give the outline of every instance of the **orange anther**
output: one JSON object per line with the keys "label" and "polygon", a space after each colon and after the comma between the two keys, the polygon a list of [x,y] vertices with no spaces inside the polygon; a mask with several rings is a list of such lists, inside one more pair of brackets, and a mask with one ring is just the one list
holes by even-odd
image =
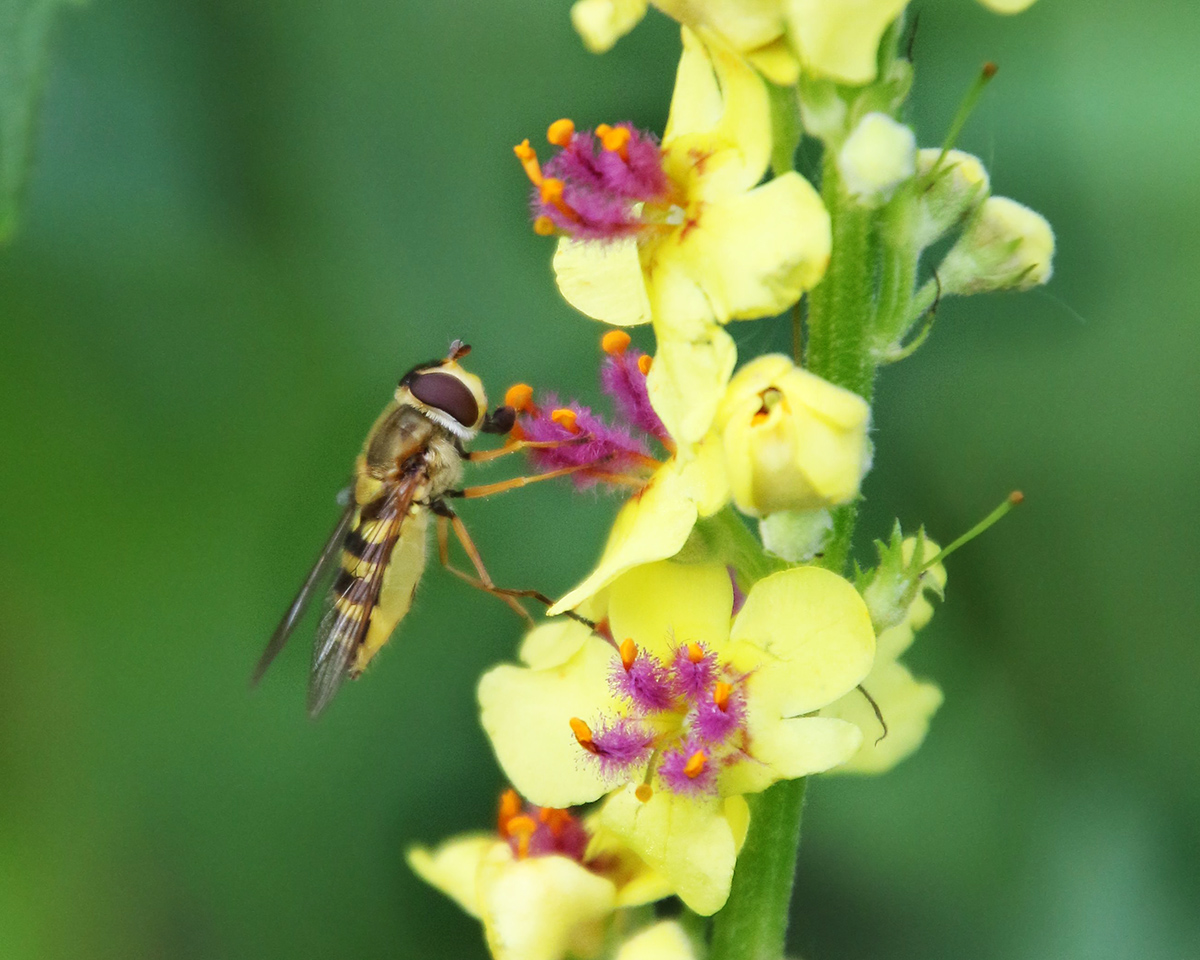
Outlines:
{"label": "orange anther", "polygon": [[714,685],[713,700],[715,705],[722,711],[726,711],[728,707],[730,696],[732,692],[732,685],[723,681],[719,681]]}
{"label": "orange anther", "polygon": [[498,832],[503,836],[507,836],[509,832],[508,828],[511,820],[520,813],[522,806],[521,797],[511,788],[504,791],[500,797],[497,820],[498,824]]}
{"label": "orange anther", "polygon": [[536,186],[540,186],[543,181],[542,175],[536,152],[530,145],[527,138],[513,148],[515,154],[519,159],[528,178]]}
{"label": "orange anther", "polygon": [[601,341],[601,345],[604,352],[611,355],[619,355],[624,353],[631,343],[631,337],[625,332],[621,330],[610,330],[604,334]]}
{"label": "orange anther", "polygon": [[573,220],[580,220],[579,214],[563,199],[565,184],[561,179],[553,178],[546,178],[539,183],[540,197],[543,203],[551,204],[565,216]]}
{"label": "orange anther", "polygon": [[540,215],[533,221],[533,228],[535,233],[540,236],[550,236],[554,234],[556,230],[555,226],[551,218],[545,215]]}
{"label": "orange anther", "polygon": [[770,412],[765,409],[759,409],[752,417],[751,426],[760,426],[769,418]]}
{"label": "orange anther", "polygon": [[684,766],[684,772],[690,779],[694,779],[702,773],[706,767],[707,759],[703,750],[698,750],[690,756]]}
{"label": "orange anther", "polygon": [[705,654],[703,648],[695,642],[692,642],[687,645],[687,655],[690,662],[694,664],[701,662],[704,658]]}
{"label": "orange anther", "polygon": [[576,412],[567,408],[561,408],[554,410],[551,414],[551,420],[572,433],[578,433],[580,429],[577,424],[577,416]]}
{"label": "orange anther", "polygon": [[571,729],[579,745],[591,753],[596,753],[597,749],[592,739],[592,733],[589,726],[585,722],[579,718],[574,717],[569,720]]}
{"label": "orange anther", "polygon": [[523,814],[518,816],[511,818],[508,824],[509,835],[517,838],[518,842],[517,856],[522,859],[528,855],[531,837],[537,831],[537,825],[532,817]]}
{"label": "orange anther", "polygon": [[640,802],[645,803],[649,801],[653,794],[653,790],[649,784],[641,783],[635,789],[635,796]]}
{"label": "orange anther", "polygon": [[566,148],[575,132],[575,124],[568,118],[562,118],[552,123],[547,130],[547,139],[552,145]]}
{"label": "orange anther", "polygon": [[638,358],[638,362],[637,364],[640,372],[644,375],[648,375],[652,365],[652,356],[645,354]]}
{"label": "orange anther", "polygon": [[573,818],[567,810],[555,808],[544,807],[539,810],[538,819],[549,828],[553,836],[558,837],[565,827],[572,822]]}
{"label": "orange anther", "polygon": [[596,126],[595,131],[595,135],[603,141],[603,138],[611,133],[612,129],[608,124],[603,124],[603,123]]}
{"label": "orange anther", "polygon": [[533,401],[533,388],[525,383],[519,383],[510,387],[505,393],[505,405],[520,412],[533,412],[534,408]]}
{"label": "orange anther", "polygon": [[600,135],[601,143],[605,151],[617,153],[624,160],[628,161],[628,155],[627,146],[631,138],[631,134],[628,128],[622,127],[608,129],[605,133]]}
{"label": "orange anther", "polygon": [[626,638],[620,645],[620,654],[623,667],[628,672],[633,665],[638,655],[638,650],[634,642],[631,638]]}

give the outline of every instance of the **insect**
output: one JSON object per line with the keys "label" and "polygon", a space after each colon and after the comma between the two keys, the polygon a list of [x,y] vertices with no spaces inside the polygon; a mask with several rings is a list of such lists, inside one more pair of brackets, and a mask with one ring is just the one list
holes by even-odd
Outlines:
{"label": "insect", "polygon": [[[537,591],[501,589],[493,583],[462,521],[446,502],[450,498],[469,498],[485,496],[570,472],[570,468],[461,490],[463,461],[486,461],[530,447],[556,445],[516,440],[490,451],[468,452],[464,446],[480,433],[508,434],[514,424],[514,410],[503,405],[490,414],[481,380],[458,364],[471,348],[455,340],[446,358],[414,366],[400,381],[394,396],[372,427],[357,458],[344,509],[315,564],[264,650],[250,682],[256,684],[289,638],[328,573],[338,567],[315,639],[308,693],[308,712],[314,718],[326,707],[346,678],[357,678],[384,645],[408,611],[425,566],[428,520],[436,517],[439,560],[443,566],[473,586],[497,596],[526,619],[531,619],[516,598],[527,597],[549,605],[552,601]],[[452,530],[475,568],[475,577],[449,564],[449,534]]]}

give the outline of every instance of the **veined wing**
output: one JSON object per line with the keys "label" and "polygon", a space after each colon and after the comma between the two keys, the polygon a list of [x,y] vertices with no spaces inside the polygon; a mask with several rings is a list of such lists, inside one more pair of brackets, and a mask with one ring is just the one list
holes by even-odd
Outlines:
{"label": "veined wing", "polygon": [[418,487],[424,479],[423,471],[416,471],[388,487],[382,497],[356,511],[351,526],[345,534],[341,557],[342,567],[330,593],[329,604],[316,636],[308,694],[308,712],[314,718],[326,707],[350,672],[357,652],[367,634],[398,541]]}
{"label": "veined wing", "polygon": [[354,519],[356,508],[352,502],[346,506],[297,595],[283,617],[270,639],[252,675],[251,686],[257,685],[273,660],[284,647],[313,597],[317,592],[324,578],[340,556],[340,549]]}

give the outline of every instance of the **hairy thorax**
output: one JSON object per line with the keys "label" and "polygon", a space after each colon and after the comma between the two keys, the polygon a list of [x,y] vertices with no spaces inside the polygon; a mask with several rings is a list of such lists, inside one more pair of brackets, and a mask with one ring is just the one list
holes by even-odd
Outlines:
{"label": "hairy thorax", "polygon": [[372,502],[398,483],[407,481],[415,484],[414,501],[425,502],[438,497],[459,484],[462,474],[462,455],[455,438],[442,426],[412,407],[392,404],[383,412],[369,434],[358,462],[354,499],[361,505]]}

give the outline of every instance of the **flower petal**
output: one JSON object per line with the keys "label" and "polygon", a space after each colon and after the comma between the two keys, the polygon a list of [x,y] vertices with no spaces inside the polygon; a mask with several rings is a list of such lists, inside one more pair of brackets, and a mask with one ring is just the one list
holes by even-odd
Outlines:
{"label": "flower petal", "polygon": [[831,252],[831,221],[816,190],[799,174],[791,171],[753,190],[706,203],[699,212],[696,227],[668,237],[656,251],[656,265],[678,256],[699,283],[718,322],[776,315],[790,308],[805,290],[811,289],[824,275]]}
{"label": "flower petal", "polygon": [[585,861],[591,862],[599,859],[604,865],[602,872],[617,884],[617,907],[627,907],[648,904],[672,895],[674,891],[663,877],[649,866],[620,839],[602,826],[600,811],[596,810],[586,818],[585,827],[591,836],[585,855]]}
{"label": "flower petal", "polygon": [[983,5],[994,12],[1002,14],[1015,14],[1023,11],[1032,5],[1035,0],[979,0]]}
{"label": "flower petal", "polygon": [[829,77],[842,83],[859,85],[875,80],[877,69],[877,54],[883,34],[904,8],[906,0],[787,0],[785,4],[792,40],[800,56],[803,70],[811,75]]}
{"label": "flower petal", "polygon": [[645,323],[651,319],[651,310],[636,241],[630,237],[605,243],[575,240],[564,236],[559,240],[553,260],[553,267],[560,292],[569,303],[586,315],[602,322],[623,326]]}
{"label": "flower petal", "polygon": [[455,836],[445,841],[432,850],[418,846],[407,850],[406,859],[411,869],[423,880],[453,899],[471,916],[479,918],[480,910],[477,888],[477,876],[480,864],[491,849],[498,845],[508,847],[493,833],[475,833]]}
{"label": "flower petal", "polygon": [[688,642],[704,643],[715,649],[723,648],[728,639],[733,600],[732,582],[724,566],[713,564],[685,564],[659,562],[638,567],[614,581],[609,594],[609,622],[613,637],[619,639],[632,638],[638,647],[664,660],[670,657],[673,648]]}
{"label": "flower petal", "polygon": [[575,861],[561,855],[554,855],[515,860],[507,844],[492,850],[480,867],[479,882],[481,915],[490,949],[495,960],[562,960],[582,936],[602,934],[602,931],[588,929],[615,910],[615,887],[610,881],[591,872]]}
{"label": "flower petal", "polygon": [[608,541],[595,569],[584,581],[557,601],[547,612],[547,616],[554,616],[571,609],[595,595],[622,574],[634,567],[674,556],[684,545],[697,519],[697,507],[689,492],[688,484],[677,468],[666,467],[659,470],[645,488],[629,500],[617,514]]}
{"label": "flower petal", "polygon": [[[719,326],[706,321],[698,332],[681,333],[664,319],[654,322],[658,348],[646,382],[651,403],[670,434],[682,446],[697,443],[708,433],[722,394],[736,364],[736,347],[731,337]],[[675,271],[668,282],[677,288],[686,284],[698,291],[693,279]],[[680,314],[663,313],[655,316],[680,318]],[[655,282],[656,293],[663,292],[658,277]],[[705,316],[712,316],[706,305]]]}
{"label": "flower petal", "polygon": [[617,708],[606,679],[614,654],[609,644],[592,636],[574,656],[554,669],[538,670],[508,665],[497,666],[482,676],[478,689],[482,723],[503,769],[517,791],[537,805],[562,808],[596,800],[611,788],[597,766],[578,744],[570,728],[571,717],[579,717],[588,722]]}
{"label": "flower petal", "polygon": [[608,51],[622,37],[631,31],[643,18],[647,9],[647,0],[575,0],[570,13],[572,24],[590,52],[600,54]]}
{"label": "flower petal", "polygon": [[[725,456],[720,436],[712,431],[695,446],[689,449],[682,447],[675,463],[689,496],[696,502],[700,517],[707,517],[719,512],[730,500],[730,487],[725,465]],[[686,459],[682,456],[685,452],[691,455]]]}
{"label": "flower petal", "polygon": [[766,79],[777,86],[790,87],[798,82],[801,70],[800,64],[794,53],[783,37],[775,41],[745,53],[746,58]]}
{"label": "flower petal", "polygon": [[577,621],[560,618],[538,625],[525,635],[518,652],[519,659],[531,668],[539,670],[559,666],[573,657],[583,646],[592,634],[589,629]]}
{"label": "flower petal", "polygon": [[754,670],[755,696],[769,696],[776,701],[781,716],[791,717],[821,708],[854,688],[871,668],[875,650],[875,639],[866,605],[849,581],[819,567],[795,567],[771,575],[756,583],[731,628],[731,657],[739,669]]}
{"label": "flower petal", "polygon": [[710,915],[720,909],[727,899],[736,857],[733,829],[721,803],[716,800],[701,800],[677,795],[667,790],[657,790],[645,804],[636,798],[632,784],[609,798],[600,814],[605,828],[619,836],[653,868],[662,874],[689,908],[702,915]]}
{"label": "flower petal", "polygon": [[702,38],[685,26],[682,31],[684,51],[680,64],[668,122],[663,137],[664,167],[677,183],[689,184],[687,195],[713,197],[745,191],[754,186],[767,170],[771,147],[771,126],[769,97],[765,83],[743,57],[708,32]]}
{"label": "flower petal", "polygon": [[854,755],[862,740],[862,732],[852,723],[824,717],[781,718],[777,707],[769,710],[752,676],[748,682],[747,712],[748,758],[733,765],[722,773],[719,783],[721,794],[736,794],[760,792],[779,780],[788,780],[832,769]]}
{"label": "flower petal", "polygon": [[854,690],[820,712],[822,717],[836,717],[857,725],[863,732],[863,741],[857,752],[835,772],[880,773],[889,770],[916,750],[925,738],[933,715],[944,700],[940,689],[934,684],[916,680],[904,666],[894,661],[878,662],[862,684],[878,705],[887,727],[886,737],[870,704],[860,691]]}
{"label": "flower petal", "polygon": [[681,926],[676,921],[666,920],[645,928],[624,943],[617,952],[615,960],[696,960],[696,954],[691,941]]}
{"label": "flower petal", "polygon": [[760,47],[780,38],[785,30],[779,0],[703,0],[702,4],[691,0],[654,0],[655,6],[678,21],[706,35],[717,35],[737,51],[747,51]]}

